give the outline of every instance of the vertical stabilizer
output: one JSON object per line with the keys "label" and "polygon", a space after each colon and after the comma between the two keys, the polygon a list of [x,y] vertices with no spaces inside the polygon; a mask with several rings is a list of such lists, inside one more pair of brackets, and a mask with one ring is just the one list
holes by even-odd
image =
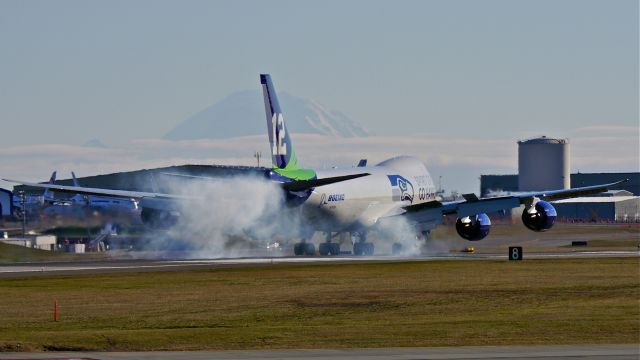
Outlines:
{"label": "vertical stabilizer", "polygon": [[71,172],[73,181],[73,186],[80,187],[80,185],[78,181],[74,172],[73,171]]}
{"label": "vertical stabilizer", "polygon": [[[80,194],[75,194],[71,199],[72,202],[84,205],[87,205],[89,201],[89,196],[82,195]],[[81,187],[77,178],[74,172],[72,170],[71,175],[72,173],[72,178],[73,186],[77,187]]]}
{"label": "vertical stabilizer", "polygon": [[[53,202],[54,200],[54,196],[53,192],[49,189],[45,189],[44,193],[43,194],[43,198],[44,202]],[[56,178],[56,172],[55,170],[52,174],[48,183],[52,185],[55,184]]]}
{"label": "vertical stabilizer", "polygon": [[291,142],[290,135],[286,128],[283,116],[271,78],[269,74],[261,74],[260,77],[263,93],[265,108],[272,159],[272,165],[273,169],[293,170],[299,169],[296,156]]}

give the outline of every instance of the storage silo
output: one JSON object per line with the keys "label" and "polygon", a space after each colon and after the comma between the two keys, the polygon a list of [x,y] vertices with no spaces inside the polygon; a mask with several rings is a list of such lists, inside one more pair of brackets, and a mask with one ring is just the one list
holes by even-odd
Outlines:
{"label": "storage silo", "polygon": [[533,191],[559,189],[566,189],[570,188],[570,171],[569,144],[567,139],[556,139],[543,137],[522,141],[518,141],[518,164],[519,168],[518,181],[519,191]]}

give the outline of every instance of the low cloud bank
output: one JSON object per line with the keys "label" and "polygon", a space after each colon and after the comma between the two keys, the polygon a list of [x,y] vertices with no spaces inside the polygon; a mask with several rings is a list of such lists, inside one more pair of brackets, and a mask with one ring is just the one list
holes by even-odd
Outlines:
{"label": "low cloud bank", "polygon": [[[201,140],[175,141],[155,139],[145,139],[135,140],[121,148],[100,148],[60,144],[49,144],[1,148],[0,177],[45,181],[53,170],[57,170],[61,178],[65,178],[72,171],[81,176],[85,176],[166,166],[188,164],[256,165],[254,151],[270,154],[266,136],[261,135],[218,140]],[[367,158],[371,165],[396,155],[412,155],[424,160],[437,183],[439,176],[443,176],[443,183],[448,190],[478,191],[480,174],[508,174],[517,172],[517,145],[515,140],[459,138],[455,139],[435,136],[384,136],[361,138],[339,138],[306,134],[294,134],[293,139],[298,157],[306,167],[329,168],[335,166],[353,166],[362,158]],[[640,142],[637,127],[580,128],[567,136],[571,145],[571,171],[597,172],[638,171]],[[269,164],[269,157],[264,155],[261,165]],[[1,187],[12,187],[9,183],[0,183]]]}

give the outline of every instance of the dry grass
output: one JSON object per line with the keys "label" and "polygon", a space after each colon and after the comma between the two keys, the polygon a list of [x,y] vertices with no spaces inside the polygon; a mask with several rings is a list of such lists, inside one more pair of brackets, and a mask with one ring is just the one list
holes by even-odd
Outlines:
{"label": "dry grass", "polygon": [[0,242],[0,264],[7,264],[31,262],[61,262],[86,261],[109,258],[109,254],[105,253],[95,253],[79,254],[58,252],[29,248],[17,245],[9,244]]}
{"label": "dry grass", "polygon": [[[638,258],[610,259],[528,260],[520,262],[494,261],[449,261],[314,265],[280,265],[259,267],[149,273],[127,273],[0,280],[0,347],[50,350],[171,350],[435,346],[522,344],[631,343],[639,342],[640,320],[640,283]],[[60,322],[52,322],[54,300],[59,302]]]}

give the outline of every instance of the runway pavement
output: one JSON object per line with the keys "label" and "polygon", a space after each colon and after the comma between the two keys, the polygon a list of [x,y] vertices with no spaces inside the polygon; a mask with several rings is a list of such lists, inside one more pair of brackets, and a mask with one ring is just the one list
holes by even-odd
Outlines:
{"label": "runway pavement", "polygon": [[[83,261],[79,262],[54,262],[5,264],[0,266],[0,278],[33,276],[78,274],[79,273],[89,274],[119,272],[143,272],[230,267],[262,266],[284,264],[311,264],[334,263],[367,262],[409,261],[464,260],[507,260],[507,254],[478,254],[445,253],[429,256],[413,256],[407,257],[385,256],[373,256],[369,257],[355,256],[320,257],[262,257],[207,259],[179,260],[157,260],[143,259]],[[640,253],[636,251],[576,251],[578,252],[538,253],[524,253],[524,259],[610,257],[640,257]]]}
{"label": "runway pavement", "polygon": [[591,359],[637,360],[640,356],[640,349],[638,344],[627,344],[625,345],[572,345],[550,346],[512,346],[412,348],[368,349],[312,350],[218,351],[186,352],[123,352],[25,353],[0,353],[0,359],[85,359],[108,360],[145,360],[149,359],[168,360],[179,360],[183,359],[202,360],[206,359],[223,360],[252,359],[285,359],[289,360],[300,359],[331,360],[348,359],[377,360],[388,359],[392,360],[421,359],[552,359]]}

